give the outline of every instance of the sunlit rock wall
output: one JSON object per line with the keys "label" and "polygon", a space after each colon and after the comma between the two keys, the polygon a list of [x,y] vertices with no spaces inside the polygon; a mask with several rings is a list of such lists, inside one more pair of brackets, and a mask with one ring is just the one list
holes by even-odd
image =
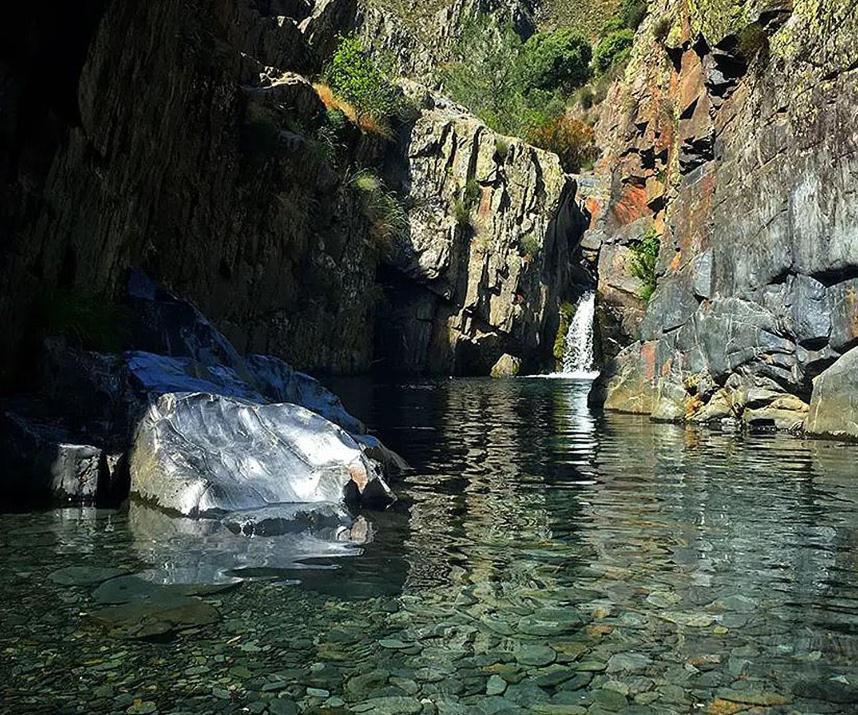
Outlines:
{"label": "sunlit rock wall", "polygon": [[[802,427],[813,388],[812,379],[858,342],[858,303],[854,300],[858,276],[858,204],[853,200],[858,183],[858,74],[855,66],[857,17],[853,2],[798,0],[793,4],[772,0],[753,4],[656,2],[638,35],[626,78],[610,94],[598,130],[608,151],[601,169],[612,181],[612,196],[599,228],[603,250],[624,252],[650,228],[661,234],[658,286],[648,305],[639,300],[634,309],[646,312],[621,331],[620,342],[645,341],[621,351],[593,398],[615,409],[645,412],[661,419],[703,421],[733,420],[789,428]],[[628,260],[600,260],[599,294],[605,311],[622,312],[626,309],[610,292],[629,275]]]}

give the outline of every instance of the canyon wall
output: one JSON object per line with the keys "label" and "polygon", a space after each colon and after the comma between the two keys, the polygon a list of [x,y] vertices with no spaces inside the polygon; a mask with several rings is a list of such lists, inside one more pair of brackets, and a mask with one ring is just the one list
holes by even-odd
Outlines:
{"label": "canyon wall", "polygon": [[[644,413],[663,420],[771,426],[824,432],[826,405],[814,406],[814,418],[806,422],[810,402],[820,402],[815,389],[858,343],[858,204],[855,197],[858,184],[858,57],[856,5],[844,0],[770,0],[718,3],[699,0],[692,2],[655,2],[637,36],[630,64],[606,101],[597,130],[606,152],[599,166],[612,194],[585,242],[599,247],[599,312],[606,353],[616,354],[593,393],[593,401],[612,409]],[[640,297],[640,284],[630,270],[633,248],[647,232],[661,237],[656,289],[648,303]],[[854,423],[854,406],[837,419]]]}
{"label": "canyon wall", "polygon": [[[242,352],[276,354],[302,369],[341,373],[365,372],[380,360],[392,371],[487,373],[501,353],[538,367],[550,361],[551,330],[568,274],[569,246],[581,235],[573,185],[562,176],[555,157],[514,142],[508,161],[493,164],[494,140],[484,127],[458,109],[443,116],[433,104],[414,122],[399,127],[393,141],[352,128],[345,148],[347,168],[331,161],[318,134],[326,110],[311,84],[336,42],[337,35],[357,26],[360,7],[353,1],[321,0],[313,5],[297,0],[155,0],[145,3],[92,0],[73,14],[61,2],[3,10],[3,48],[0,60],[0,179],[4,183],[0,204],[0,315],[6,334],[0,350],[1,382],[14,387],[31,362],[38,341],[38,314],[73,296],[107,304],[121,296],[129,267],[137,267],[199,306]],[[361,165],[387,173],[409,209],[411,229],[392,256],[376,241],[360,195],[350,184],[349,173]],[[495,211],[476,235],[452,228],[449,217],[452,198],[462,188],[461,170],[482,185],[481,211]],[[397,347],[374,331],[390,314],[430,323],[431,356],[421,321]],[[431,307],[403,312],[397,287],[404,281]],[[425,268],[428,243],[438,263],[422,273],[409,264],[417,254]],[[444,216],[432,218],[411,203],[433,199]],[[521,245],[525,237],[542,248],[527,263]],[[463,339],[478,352],[491,343],[483,356],[456,347]],[[424,156],[438,149],[444,157]]]}

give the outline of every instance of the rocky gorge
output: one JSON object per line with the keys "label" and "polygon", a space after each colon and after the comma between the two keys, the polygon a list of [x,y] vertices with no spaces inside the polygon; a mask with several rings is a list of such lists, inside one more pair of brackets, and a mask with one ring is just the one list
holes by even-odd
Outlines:
{"label": "rocky gorge", "polygon": [[841,714],[858,708],[858,499],[854,484],[858,429],[858,8],[849,0],[46,0],[0,8],[0,618],[0,712],[494,715]]}
{"label": "rocky gorge", "polygon": [[[854,202],[855,122],[854,9],[849,3],[775,0],[751,4],[651,2],[624,64],[591,116],[600,155],[592,171],[572,175],[557,155],[491,129],[446,95],[439,70],[452,60],[460,28],[483,16],[528,38],[559,9],[527,3],[378,4],[341,0],[308,3],[222,0],[209,13],[190,0],[164,0],[142,7],[120,1],[92,3],[72,20],[61,9],[11,12],[3,71],[2,317],[7,330],[0,357],[4,382],[14,395],[37,394],[35,407],[16,395],[5,412],[8,462],[38,464],[49,492],[89,500],[135,472],[129,440],[143,407],[129,411],[96,439],[59,442],[67,426],[56,422],[57,402],[93,389],[122,404],[128,379],[174,382],[148,392],[154,412],[158,396],[196,389],[198,364],[220,376],[203,393],[271,403],[252,366],[277,359],[320,374],[509,375],[553,370],[559,363],[574,301],[595,290],[594,351],[604,370],[590,394],[591,404],[672,421],[736,428],[776,428],[835,437],[856,437],[854,354],[858,341],[855,295],[858,229]],[[331,100],[316,81],[341,39],[351,33],[395,64],[408,111],[385,130],[367,130],[358,116],[332,139],[329,131]],[[141,328],[129,316],[141,301],[131,288],[141,268],[164,287],[190,324],[211,326],[179,347],[166,322]],[[63,52],[70,58],[53,94],[36,90],[44,69]],[[635,267],[637,251],[648,240],[658,253],[647,292]],[[402,229],[390,230],[374,204],[380,199],[402,206]],[[113,414],[73,416],[78,432]]]}

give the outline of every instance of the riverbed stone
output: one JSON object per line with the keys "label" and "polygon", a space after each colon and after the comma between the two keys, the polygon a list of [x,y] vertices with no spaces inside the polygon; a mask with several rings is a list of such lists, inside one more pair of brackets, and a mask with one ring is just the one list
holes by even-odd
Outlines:
{"label": "riverbed stone", "polygon": [[626,672],[640,672],[646,669],[652,662],[649,657],[638,653],[624,653],[611,656],[607,664],[607,673]]}
{"label": "riverbed stone", "polygon": [[127,573],[127,571],[120,568],[89,566],[67,566],[52,572],[48,577],[52,582],[62,585],[71,586],[84,586],[97,584],[109,580]]}
{"label": "riverbed stone", "polygon": [[422,711],[422,703],[417,699],[412,697],[396,696],[388,696],[365,700],[352,706],[353,712],[360,713],[377,713],[380,715],[415,715]]}
{"label": "riverbed stone", "polygon": [[514,653],[516,661],[524,665],[535,666],[544,666],[554,662],[557,657],[557,653],[551,647],[532,644],[521,644]]}
{"label": "riverbed stone", "polygon": [[486,685],[486,695],[490,696],[503,694],[507,687],[506,681],[498,675],[490,676]]}

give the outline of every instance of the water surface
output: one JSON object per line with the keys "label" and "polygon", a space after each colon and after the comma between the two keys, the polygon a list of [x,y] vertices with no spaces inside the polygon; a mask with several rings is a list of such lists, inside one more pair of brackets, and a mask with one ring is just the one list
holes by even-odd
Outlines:
{"label": "water surface", "polygon": [[325,533],[249,538],[164,517],[137,505],[115,511],[71,509],[0,517],[0,673],[0,708],[9,712],[151,712],[608,713],[858,713],[858,447],[771,434],[736,436],[649,423],[633,416],[595,416],[586,408],[586,383],[563,380],[505,380],[449,380],[399,385],[340,384],[347,400],[415,469],[396,486],[400,499],[391,512],[365,515],[368,543],[338,543]]}

